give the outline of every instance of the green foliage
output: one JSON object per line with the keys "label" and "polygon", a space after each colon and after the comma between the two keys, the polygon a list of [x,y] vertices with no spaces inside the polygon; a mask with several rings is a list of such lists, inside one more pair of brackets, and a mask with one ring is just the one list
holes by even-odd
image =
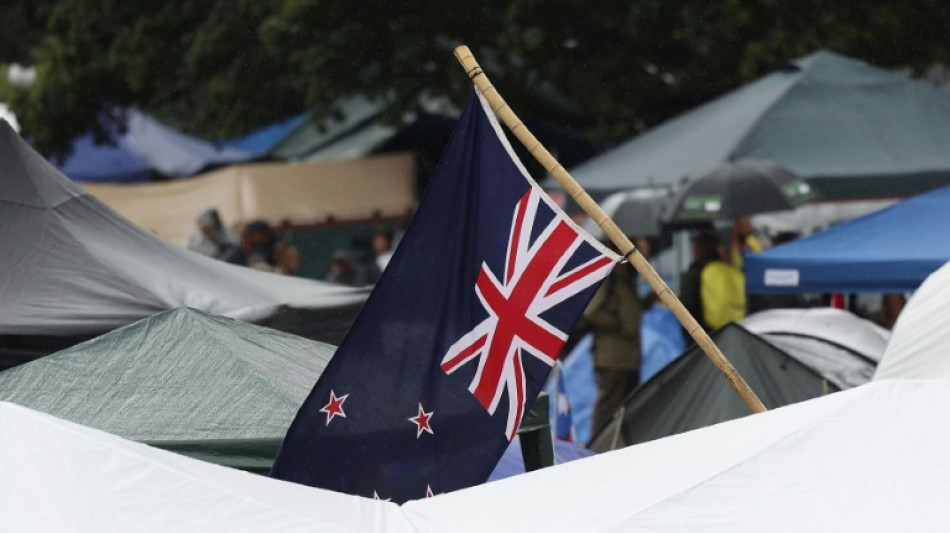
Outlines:
{"label": "green foliage", "polygon": [[43,152],[62,150],[73,136],[98,127],[101,112],[134,105],[186,130],[211,138],[234,136],[308,108],[321,120],[340,113],[333,105],[342,97],[361,94],[388,102],[387,115],[394,119],[415,108],[419,95],[446,96],[460,103],[470,86],[451,53],[456,44],[467,44],[518,114],[544,116],[561,125],[588,131],[598,140],[619,140],[782,65],[786,61],[824,47],[886,67],[922,67],[949,59],[944,43],[950,4],[928,0],[843,2],[804,0],[798,2],[719,0],[604,2],[513,0],[365,3],[318,0],[186,0],[175,2],[130,2],[119,0],[49,0],[13,3],[0,8],[7,28],[0,39],[0,62],[31,60],[38,70],[37,82],[28,90],[15,92],[10,103],[24,129]]}

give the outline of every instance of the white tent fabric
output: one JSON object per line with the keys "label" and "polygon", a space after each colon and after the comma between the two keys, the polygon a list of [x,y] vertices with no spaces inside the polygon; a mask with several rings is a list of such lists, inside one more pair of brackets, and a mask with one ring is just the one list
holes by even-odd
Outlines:
{"label": "white tent fabric", "polygon": [[378,530],[409,531],[397,505],[278,481],[173,454],[0,401],[0,529],[8,531],[197,531],[210,532],[373,531]]}
{"label": "white tent fabric", "polygon": [[883,381],[710,427],[402,506],[294,485],[194,461],[9,404],[0,403],[0,513],[5,528],[18,531],[350,531],[423,532],[546,531],[557,532],[672,531],[935,531],[944,529],[950,518],[945,489],[950,480],[950,424],[950,381],[889,381]]}
{"label": "white tent fabric", "polygon": [[[350,317],[365,298],[365,293],[342,286],[256,271],[220,262],[179,248],[121,217],[57,171],[14,132],[9,125],[0,120],[0,243],[3,249],[0,266],[0,335],[94,336],[170,308],[186,306],[219,315],[262,323],[289,309],[310,311],[314,331],[321,328],[320,319],[332,316]],[[336,342],[340,336],[336,331],[321,340]],[[285,328],[268,322],[273,328]]]}
{"label": "white tent fabric", "polygon": [[907,378],[914,379],[950,379],[950,313],[946,312],[950,304],[950,262],[927,277],[905,306],[898,318],[883,356],[873,379]]}
{"label": "white tent fabric", "polygon": [[424,501],[409,502],[403,507],[419,529],[435,532],[534,531],[595,532],[644,531],[930,531],[944,530],[950,517],[945,488],[950,481],[950,424],[950,381],[887,381],[874,383],[791,406],[565,464]]}
{"label": "white tent fabric", "polygon": [[891,333],[874,323],[846,311],[828,307],[804,309],[777,309],[758,312],[743,319],[740,323],[755,334],[784,334],[811,337],[835,344],[853,351],[875,362],[880,361]]}

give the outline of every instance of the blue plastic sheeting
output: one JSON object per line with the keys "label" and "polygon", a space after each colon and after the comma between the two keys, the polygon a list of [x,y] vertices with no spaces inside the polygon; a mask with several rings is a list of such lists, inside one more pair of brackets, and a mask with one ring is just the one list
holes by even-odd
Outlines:
{"label": "blue plastic sheeting", "polygon": [[305,112],[284,121],[267,126],[250,133],[238,139],[226,143],[233,148],[254,154],[258,158],[266,155],[288,135],[304,122],[308,116]]}
{"label": "blue plastic sheeting", "polygon": [[[488,480],[490,482],[525,473],[523,457],[519,440],[516,436],[512,441],[493,471]],[[593,455],[594,453],[573,443],[554,440],[554,456],[555,464],[561,464]]]}
{"label": "blue plastic sheeting", "polygon": [[96,145],[89,133],[74,140],[71,155],[63,162],[53,161],[62,172],[76,181],[115,182],[132,182],[145,181],[156,175],[171,178],[187,177],[208,169],[227,164],[248,161],[254,157],[252,153],[226,147],[220,148],[213,144],[185,134],[167,126],[137,110],[130,110],[126,112],[127,132],[115,135],[115,145]]}
{"label": "blue plastic sheeting", "polygon": [[118,139],[115,145],[96,145],[91,133],[79,137],[73,141],[71,155],[57,167],[60,171],[76,181],[119,182],[139,182],[151,180],[152,169],[145,157],[135,152],[122,138]]}
{"label": "blue plastic sheeting", "polygon": [[747,293],[845,292],[852,293],[877,293],[910,292],[916,289],[928,275],[950,260],[950,240],[944,232],[950,222],[950,187],[914,197],[882,210],[833,227],[805,238],[781,245],[761,253],[747,256],[745,263]]}
{"label": "blue plastic sheeting", "polygon": [[641,324],[641,336],[642,356],[640,374],[640,383],[644,383],[668,364],[682,354],[686,347],[682,327],[670,309],[660,305],[654,305],[643,313]]}
{"label": "blue plastic sheeting", "polygon": [[[593,335],[589,333],[581,338],[568,355],[562,358],[562,365],[560,371],[563,375],[565,392],[570,403],[575,440],[580,443],[586,443],[590,440],[592,431],[591,427],[593,411],[597,395],[597,385],[592,352],[593,340]],[[550,410],[552,427],[556,427],[557,400],[556,379],[549,379],[545,386],[551,402]]]}

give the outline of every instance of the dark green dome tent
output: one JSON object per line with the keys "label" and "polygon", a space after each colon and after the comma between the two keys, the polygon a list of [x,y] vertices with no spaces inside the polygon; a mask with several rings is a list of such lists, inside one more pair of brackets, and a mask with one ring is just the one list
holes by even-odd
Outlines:
{"label": "dark green dome tent", "polygon": [[[610,422],[596,432],[589,448],[601,452],[689,431],[751,414],[749,409],[719,371],[695,344],[627,397]],[[841,390],[834,380],[826,377],[761,337],[733,322],[712,333],[712,339],[769,409],[803,401]]]}
{"label": "dark green dome tent", "polygon": [[7,401],[133,440],[207,461],[255,472],[267,471],[296,412],[336,350],[334,346],[274,330],[185,308],[178,307],[41,359],[0,372],[0,401]]}

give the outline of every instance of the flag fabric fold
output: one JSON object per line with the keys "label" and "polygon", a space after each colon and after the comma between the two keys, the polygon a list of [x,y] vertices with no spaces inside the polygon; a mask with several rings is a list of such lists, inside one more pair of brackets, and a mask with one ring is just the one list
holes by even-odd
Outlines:
{"label": "flag fabric fold", "polygon": [[543,193],[518,160],[484,98],[473,92],[415,217],[364,308],[290,427],[272,470],[273,477],[334,490],[402,502],[485,482],[536,398],[576,319],[619,257],[582,231]]}

